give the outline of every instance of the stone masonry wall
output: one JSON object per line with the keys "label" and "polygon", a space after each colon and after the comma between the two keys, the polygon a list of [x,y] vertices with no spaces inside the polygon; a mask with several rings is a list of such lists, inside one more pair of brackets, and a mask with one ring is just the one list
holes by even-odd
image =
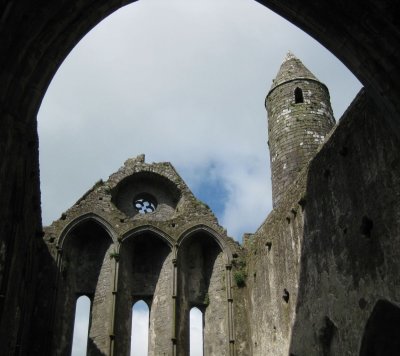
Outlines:
{"label": "stone masonry wall", "polygon": [[82,295],[88,296],[91,301],[91,309],[92,313],[88,341],[88,348],[89,354],[107,353],[109,349],[109,336],[108,323],[111,317],[111,310],[112,272],[111,261],[109,257],[112,239],[98,226],[88,223],[81,228],[77,229],[67,236],[60,266],[60,275],[57,282],[56,306],[53,326],[56,337],[51,340],[53,344],[52,355],[67,356],[71,354],[71,344],[77,298]]}
{"label": "stone masonry wall", "polygon": [[172,289],[172,255],[170,254],[165,261],[158,280],[156,286],[150,312],[149,347],[148,356],[169,355],[171,354],[172,346],[171,340],[173,324],[172,320],[173,310],[171,301]]}
{"label": "stone masonry wall", "polygon": [[207,235],[193,236],[186,240],[181,249],[178,259],[178,268],[180,272],[178,280],[179,296],[179,311],[178,316],[181,320],[178,332],[178,340],[181,347],[178,354],[183,355],[189,354],[189,313],[192,307],[197,307],[203,312],[204,328],[204,356],[221,355],[229,355],[229,338],[227,314],[228,314],[228,307],[226,285],[226,272],[223,255],[219,246]]}
{"label": "stone masonry wall", "polygon": [[[165,323],[172,316],[171,303],[172,272],[171,251],[169,246],[159,238],[150,234],[145,234],[128,238],[122,242],[119,259],[119,273],[116,304],[116,347],[115,352],[122,355],[129,354],[131,345],[130,339],[131,331],[132,305],[141,299],[148,303],[150,312],[149,339],[149,355],[169,355],[171,351],[171,337],[172,333],[170,323]],[[157,344],[153,341],[157,334]]]}
{"label": "stone masonry wall", "polygon": [[248,251],[248,283],[250,323],[252,327],[253,355],[276,356],[289,354],[299,356],[357,355],[366,322],[376,302],[382,298],[396,303],[400,300],[398,262],[400,255],[400,213],[399,204],[400,178],[399,142],[387,128],[380,124],[380,112],[362,91],[344,115],[338,126],[312,161],[307,172],[303,172],[284,198],[280,207],[274,210],[257,232],[246,244]]}
{"label": "stone masonry wall", "polygon": [[[241,295],[231,283],[232,260],[243,258],[243,249],[228,236],[208,207],[196,199],[169,163],[145,164],[143,155],[125,162],[123,167],[105,182],[98,182],[55,222],[45,229],[44,239],[59,271],[56,275],[51,274],[54,294],[49,292],[49,339],[54,341],[48,351],[49,355],[67,355],[71,344],[75,301],[80,294],[88,295],[92,299],[91,326],[89,334],[89,350],[95,354],[99,352],[105,355],[129,353],[132,310],[132,305],[139,300],[144,300],[150,307],[149,344],[149,355],[187,355],[189,351],[189,311],[195,305],[204,312],[205,327],[204,334],[206,355],[235,355],[235,342],[239,345],[240,355],[247,355],[248,328]],[[159,204],[155,212],[145,214],[134,213],[131,207],[137,196],[150,193]],[[107,241],[107,248],[100,251],[103,258],[93,259],[79,259],[80,244],[93,255],[99,252],[102,240]],[[82,275],[82,282],[76,288],[74,282],[76,275]],[[234,324],[247,327],[236,334],[234,330]],[[56,327],[52,328],[51,320],[55,320]],[[56,298],[56,307],[50,302]]]}
{"label": "stone masonry wall", "polygon": [[301,261],[297,313],[292,336],[291,352],[296,356],[331,355],[357,355],[366,323],[376,302],[382,298],[396,303],[400,302],[400,275],[399,271],[400,249],[400,180],[399,139],[381,123],[383,116],[364,92],[345,114],[336,131],[311,163],[307,183],[307,201]]}
{"label": "stone masonry wall", "polygon": [[[204,356],[221,355],[229,355],[228,347],[229,341],[229,336],[227,318],[226,319],[227,311],[226,288],[226,277],[224,260],[221,252],[217,257],[212,267],[213,271],[210,277],[208,289],[207,301],[208,305],[204,311],[204,328],[203,332],[204,338]],[[225,308],[220,307],[225,304]]]}
{"label": "stone masonry wall", "polygon": [[299,266],[300,254],[303,238],[303,225],[304,215],[303,208],[306,171],[302,171],[297,179],[282,198],[281,204],[273,210],[258,230],[246,240],[245,247],[247,251],[247,278],[246,282],[247,296],[247,310],[249,314],[251,341],[250,348],[252,356],[287,356],[290,344],[291,331],[295,318],[295,314],[298,286]]}

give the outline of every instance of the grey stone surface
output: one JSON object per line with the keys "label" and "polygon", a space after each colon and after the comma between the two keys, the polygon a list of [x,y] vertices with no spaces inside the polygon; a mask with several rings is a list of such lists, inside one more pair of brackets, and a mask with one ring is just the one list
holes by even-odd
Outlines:
{"label": "grey stone surface", "polygon": [[[232,260],[243,255],[243,251],[238,244],[228,237],[209,208],[196,199],[169,163],[146,164],[143,155],[126,161],[124,166],[105,182],[98,182],[72,207],[50,226],[46,228],[44,238],[58,268],[53,296],[55,307],[50,312],[54,317],[54,328],[50,352],[55,355],[66,355],[70,354],[75,303],[78,295],[87,295],[92,301],[89,338],[89,353],[126,355],[130,349],[132,307],[135,302],[143,299],[150,307],[149,338],[149,355],[187,355],[189,351],[189,311],[194,306],[203,311],[205,355],[235,355],[236,337],[234,333],[234,323],[244,324],[233,313],[234,296],[230,271]],[[154,212],[140,213],[134,209],[135,197],[141,194],[150,194],[158,203]],[[242,345],[246,343],[242,332],[238,339]]]}
{"label": "grey stone surface", "polygon": [[[255,279],[248,279],[250,324],[251,328],[253,355],[357,355],[363,338],[364,329],[374,307],[380,300],[399,301],[399,282],[396,263],[392,258],[398,251],[399,225],[400,217],[397,209],[386,209],[380,205],[383,201],[390,206],[396,206],[399,192],[399,158],[393,147],[399,147],[399,141],[376,122],[379,112],[365,93],[361,92],[344,115],[339,124],[308,166],[301,172],[282,198],[282,202],[270,215],[254,235],[247,239],[245,246],[248,251],[248,273]],[[385,349],[385,338],[381,338],[373,344],[377,351]]]}
{"label": "grey stone surface", "polygon": [[[291,352],[297,355],[351,355],[358,354],[367,321],[376,303],[382,299],[394,302],[399,302],[400,284],[397,255],[400,250],[400,215],[398,207],[400,187],[400,163],[398,153],[400,142],[388,129],[379,123],[381,113],[366,93],[362,92],[344,115],[341,123],[310,165],[306,189],[307,201],[304,228],[304,243],[301,250],[299,287],[296,319],[292,333],[298,337],[292,339]],[[381,339],[376,345],[376,350],[385,349],[385,340]],[[376,352],[371,349],[372,355],[382,355]],[[398,347],[395,352],[386,354],[399,354]]]}
{"label": "grey stone surface", "polygon": [[[266,107],[268,111],[268,143],[270,151],[273,203],[274,208],[278,205],[282,196],[301,170],[306,166],[335,124],[330,102],[328,89],[290,52],[286,57],[266,98]],[[300,97],[296,100],[296,90]]]}

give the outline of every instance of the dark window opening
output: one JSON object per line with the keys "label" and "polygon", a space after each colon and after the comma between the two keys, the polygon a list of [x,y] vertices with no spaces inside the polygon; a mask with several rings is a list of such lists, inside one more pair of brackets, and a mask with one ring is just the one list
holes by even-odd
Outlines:
{"label": "dark window opening", "polygon": [[301,88],[297,87],[294,92],[295,100],[296,105],[298,103],[303,103],[304,101],[303,92]]}

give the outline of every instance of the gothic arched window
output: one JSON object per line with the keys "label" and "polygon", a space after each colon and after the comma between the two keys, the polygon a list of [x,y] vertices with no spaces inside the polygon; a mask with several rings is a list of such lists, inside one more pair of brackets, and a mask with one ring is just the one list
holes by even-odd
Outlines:
{"label": "gothic arched window", "polygon": [[132,310],[131,335],[131,343],[130,356],[147,356],[148,354],[149,325],[149,308],[147,304],[142,299],[133,305]]}
{"label": "gothic arched window", "polygon": [[298,103],[303,103],[304,101],[303,92],[301,88],[297,87],[296,88],[294,92],[295,101],[296,105]]}
{"label": "gothic arched window", "polygon": [[203,314],[197,307],[193,307],[190,311],[190,355],[193,356],[203,356],[204,352],[203,324],[204,323],[203,318]]}
{"label": "gothic arched window", "polygon": [[72,349],[71,354],[72,356],[85,355],[87,354],[87,346],[90,317],[91,301],[87,296],[83,295],[77,299],[76,304],[75,317],[73,333]]}

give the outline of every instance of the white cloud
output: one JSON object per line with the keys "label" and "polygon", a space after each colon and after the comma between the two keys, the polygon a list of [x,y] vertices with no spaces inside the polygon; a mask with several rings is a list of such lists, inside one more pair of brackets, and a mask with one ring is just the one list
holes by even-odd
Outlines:
{"label": "white cloud", "polygon": [[255,230],[265,218],[272,207],[270,179],[266,173],[266,162],[260,160],[255,157],[251,157],[240,165],[240,170],[236,166],[227,168],[230,173],[227,179],[227,183],[229,188],[229,194],[226,203],[226,208],[222,217],[222,225],[228,227],[228,233],[236,237],[240,237],[246,232],[254,232]]}

